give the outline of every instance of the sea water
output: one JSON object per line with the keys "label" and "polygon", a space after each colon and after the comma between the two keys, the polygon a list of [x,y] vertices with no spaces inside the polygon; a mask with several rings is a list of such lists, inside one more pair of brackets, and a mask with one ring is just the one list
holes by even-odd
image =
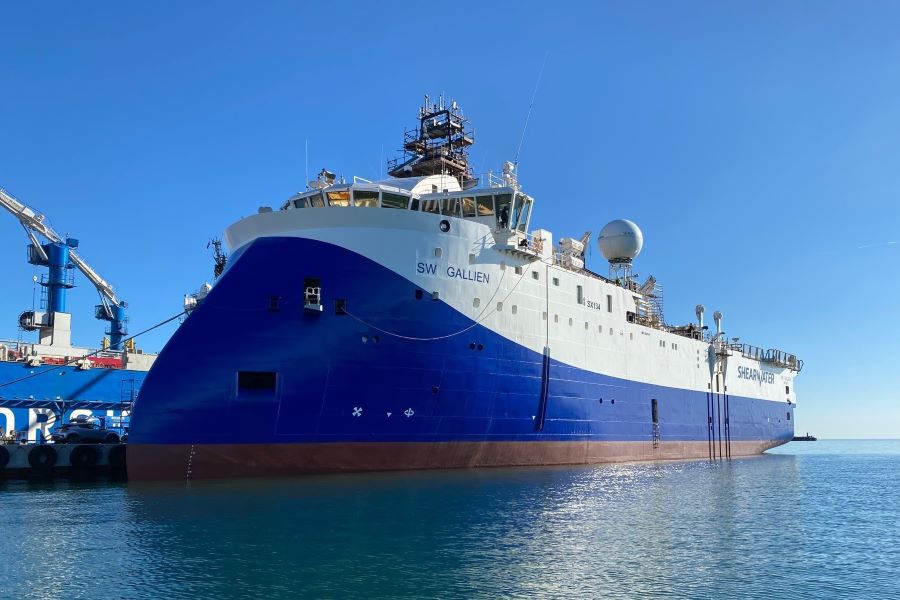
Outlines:
{"label": "sea water", "polygon": [[723,463],[692,462],[584,467],[493,469],[319,476],[285,480],[176,483],[164,485],[6,483],[0,490],[0,598],[115,598],[406,597],[429,598],[566,597],[570,598],[709,597],[900,597],[900,441],[822,441],[790,444],[762,456]]}

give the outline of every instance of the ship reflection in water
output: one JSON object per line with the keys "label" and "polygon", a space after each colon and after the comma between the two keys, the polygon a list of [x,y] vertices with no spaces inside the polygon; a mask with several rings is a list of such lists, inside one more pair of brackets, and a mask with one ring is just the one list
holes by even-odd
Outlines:
{"label": "ship reflection in water", "polygon": [[33,487],[8,485],[0,500],[4,522],[0,581],[18,597],[160,598],[164,597],[512,597],[756,596],[782,595],[897,595],[900,590],[896,557],[900,543],[894,516],[900,505],[900,490],[892,481],[900,463],[899,443],[850,448],[822,441],[815,445],[787,445],[782,453],[712,465],[707,462],[335,475],[275,481],[220,481],[189,484]]}

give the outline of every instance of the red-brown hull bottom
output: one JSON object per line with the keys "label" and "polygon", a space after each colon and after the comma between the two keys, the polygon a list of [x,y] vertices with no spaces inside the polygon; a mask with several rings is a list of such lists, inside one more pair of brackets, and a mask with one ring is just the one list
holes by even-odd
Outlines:
{"label": "red-brown hull bottom", "polygon": [[[707,459],[710,451],[708,441],[662,442],[654,449],[652,442],[467,442],[280,444],[211,444],[199,445],[129,444],[127,459],[129,479],[135,481],[158,480],[187,480],[244,477],[274,477],[316,473],[515,466],[572,465],[640,461]],[[731,457],[756,455],[785,442],[775,440],[731,441]]]}

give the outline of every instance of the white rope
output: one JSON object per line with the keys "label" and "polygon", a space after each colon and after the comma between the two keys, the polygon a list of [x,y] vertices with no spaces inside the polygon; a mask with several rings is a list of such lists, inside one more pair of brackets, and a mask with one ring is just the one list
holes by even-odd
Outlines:
{"label": "white rope", "polygon": [[[456,332],[440,336],[430,337],[419,337],[403,335],[380,328],[351,313],[344,308],[344,312],[349,316],[361,323],[381,333],[401,339],[416,341],[436,341],[451,338],[466,332],[472,329],[478,325],[489,316],[488,310],[490,309],[497,294],[500,290],[507,271],[509,267],[506,268],[494,293],[487,302],[485,307],[482,312],[475,320],[472,324]],[[525,278],[524,271],[519,279],[501,302],[505,302],[517,288],[519,284]],[[543,263],[544,259],[538,262]]]}

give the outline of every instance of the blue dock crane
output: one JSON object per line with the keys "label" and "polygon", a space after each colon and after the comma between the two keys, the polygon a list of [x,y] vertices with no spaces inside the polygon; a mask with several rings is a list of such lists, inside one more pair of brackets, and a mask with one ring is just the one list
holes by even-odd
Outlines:
{"label": "blue dock crane", "polygon": [[[71,273],[75,267],[82,272],[98,291],[101,303],[95,307],[95,317],[110,324],[106,333],[109,337],[109,350],[124,351],[123,342],[127,335],[127,303],[117,297],[111,284],[106,281],[76,252],[78,240],[61,236],[46,223],[46,217],[30,208],[0,187],[0,205],[18,219],[31,242],[28,246],[28,261],[32,264],[47,267],[48,273],[41,277],[40,284],[47,290],[46,314],[28,310],[20,316],[20,325],[27,330],[41,329],[43,339],[45,330],[49,332],[50,343],[56,341],[55,313],[66,313],[66,291],[74,285]],[[64,345],[68,345],[70,333],[66,325]],[[42,244],[38,236],[48,240]]]}

